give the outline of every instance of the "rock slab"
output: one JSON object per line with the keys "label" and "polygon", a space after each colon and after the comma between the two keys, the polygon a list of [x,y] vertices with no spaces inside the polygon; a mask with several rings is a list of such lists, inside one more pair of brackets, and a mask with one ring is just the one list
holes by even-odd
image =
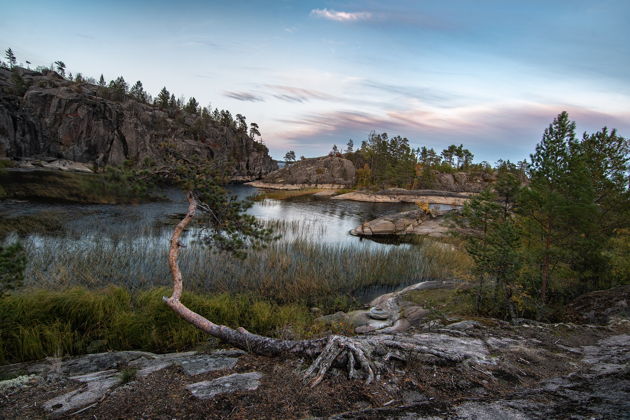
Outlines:
{"label": "rock slab", "polygon": [[203,400],[212,398],[217,395],[225,393],[231,393],[241,391],[252,391],[257,389],[260,385],[260,380],[264,374],[257,372],[250,372],[242,374],[233,374],[221,377],[213,380],[194,383],[186,387],[192,394],[195,397]]}

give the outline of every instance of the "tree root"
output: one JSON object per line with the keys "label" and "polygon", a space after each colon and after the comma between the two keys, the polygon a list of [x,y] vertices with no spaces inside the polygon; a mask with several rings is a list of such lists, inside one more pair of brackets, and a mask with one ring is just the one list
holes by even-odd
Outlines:
{"label": "tree root", "polygon": [[365,378],[368,385],[384,371],[391,360],[407,361],[411,357],[418,354],[425,354],[433,356],[445,362],[459,362],[463,360],[463,356],[456,354],[451,354],[422,345],[419,340],[412,336],[381,335],[350,337],[334,335],[328,338],[328,342],[319,355],[304,374],[305,381],[310,382],[310,386],[314,387],[322,381],[326,373],[336,366],[346,367],[349,378],[354,379]]}

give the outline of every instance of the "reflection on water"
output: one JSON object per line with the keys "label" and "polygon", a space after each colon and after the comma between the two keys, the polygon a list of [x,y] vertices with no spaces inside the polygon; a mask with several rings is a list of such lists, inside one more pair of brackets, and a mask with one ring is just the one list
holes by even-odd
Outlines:
{"label": "reflection on water", "polygon": [[[352,236],[349,231],[364,222],[392,213],[414,209],[416,205],[409,203],[373,203],[326,199],[322,199],[311,196],[305,196],[283,201],[268,199],[254,203],[248,212],[267,224],[276,228],[283,236],[282,240],[287,241],[298,239],[311,240],[318,243],[373,248],[390,247],[391,244],[378,243]],[[44,211],[59,215],[64,222],[69,236],[79,240],[115,240],[120,237],[134,236],[138,238],[152,236],[167,242],[172,227],[166,224],[169,217],[183,214],[188,209],[184,194],[177,190],[168,190],[163,193],[168,199],[167,201],[129,205],[79,205],[20,202],[0,202],[0,215],[12,217],[35,214]],[[259,190],[245,185],[229,185],[228,190],[240,199],[255,195]]]}

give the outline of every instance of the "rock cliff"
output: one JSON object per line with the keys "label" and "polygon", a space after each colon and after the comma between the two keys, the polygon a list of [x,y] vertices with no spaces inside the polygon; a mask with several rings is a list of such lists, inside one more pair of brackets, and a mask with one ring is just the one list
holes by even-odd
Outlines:
{"label": "rock cliff", "polygon": [[172,140],[184,153],[229,162],[228,169],[234,178],[242,180],[257,179],[276,169],[277,165],[268,154],[267,148],[251,139],[244,130],[237,128],[235,124],[226,124],[209,117],[177,110],[166,110],[138,101],[127,95],[112,101],[104,93],[107,89],[92,84],[68,81],[52,71],[39,72],[18,68],[11,70],[0,67],[0,157],[21,158],[55,158],[99,165],[118,165],[126,161],[139,163],[160,161],[159,143]]}
{"label": "rock cliff", "polygon": [[433,170],[429,180],[424,180],[422,187],[444,191],[457,192],[479,192],[493,185],[496,180],[496,175],[487,173],[458,172],[454,173],[443,173]]}
{"label": "rock cliff", "polygon": [[339,188],[350,187],[354,185],[356,176],[356,170],[354,164],[349,160],[340,157],[328,156],[328,157],[304,159],[288,165],[265,176],[262,181],[253,186],[273,188],[288,189],[283,186],[291,186],[310,187],[308,186],[331,188]]}

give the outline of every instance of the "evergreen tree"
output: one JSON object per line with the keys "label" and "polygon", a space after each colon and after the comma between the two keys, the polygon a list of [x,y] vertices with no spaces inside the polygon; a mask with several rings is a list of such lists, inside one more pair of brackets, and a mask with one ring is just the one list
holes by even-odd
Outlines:
{"label": "evergreen tree", "polygon": [[528,236],[528,247],[531,251],[532,257],[539,267],[540,295],[541,301],[545,304],[554,269],[558,268],[558,264],[565,259],[567,231],[572,222],[568,217],[573,204],[567,189],[575,182],[570,182],[571,150],[575,148],[575,123],[570,121],[567,112],[562,112],[545,131],[541,141],[536,147],[535,153],[530,155],[529,174],[531,182],[523,192],[519,207],[525,223],[525,231]]}
{"label": "evergreen tree", "polygon": [[453,159],[455,156],[457,152],[458,147],[454,145],[450,145],[450,146],[442,151],[441,155],[443,158],[444,163],[448,164],[451,168],[453,165]]}
{"label": "evergreen tree", "polygon": [[171,95],[168,102],[168,106],[171,110],[175,110],[179,109],[178,103],[176,99],[174,94],[171,94]]}
{"label": "evergreen tree", "polygon": [[5,52],[5,56],[8,61],[10,68],[13,68],[16,64],[17,62],[16,57],[14,53],[11,48],[8,48]]}
{"label": "evergreen tree", "polygon": [[117,101],[122,101],[125,97],[128,91],[128,85],[122,76],[119,76],[117,79],[110,81],[109,86],[108,85],[109,91],[110,99]]}
{"label": "evergreen tree", "polygon": [[103,74],[101,74],[99,79],[98,84],[100,87],[104,87],[106,86],[106,82],[104,78]]}
{"label": "evergreen tree", "polygon": [[351,153],[353,152],[354,144],[353,140],[351,139],[349,139],[347,144],[346,147],[346,153]]}
{"label": "evergreen tree", "polygon": [[184,108],[184,110],[188,113],[193,114],[197,114],[199,110],[199,104],[194,97],[191,97],[188,102]]}
{"label": "evergreen tree", "polygon": [[62,61],[55,61],[55,63],[54,63],[58,73],[63,77],[65,77],[65,72],[66,66],[64,62]]}
{"label": "evergreen tree", "polygon": [[261,136],[261,134],[259,130],[259,127],[257,123],[252,122],[251,124],[250,122],[250,138],[254,140],[255,136]]}
{"label": "evergreen tree", "polygon": [[285,154],[284,158],[287,163],[294,162],[296,161],[296,155],[294,151],[290,151]]}
{"label": "evergreen tree", "polygon": [[129,94],[137,100],[141,102],[146,103],[148,98],[147,94],[143,88],[143,84],[139,79],[132,87],[129,91]]}
{"label": "evergreen tree", "polygon": [[159,93],[156,99],[156,104],[160,107],[158,108],[164,109],[168,108],[169,105],[170,95],[169,91],[164,87],[163,88]]}
{"label": "evergreen tree", "polygon": [[241,114],[236,114],[235,118],[236,118],[237,125],[237,129],[243,133],[247,133],[247,128],[246,117]]}

